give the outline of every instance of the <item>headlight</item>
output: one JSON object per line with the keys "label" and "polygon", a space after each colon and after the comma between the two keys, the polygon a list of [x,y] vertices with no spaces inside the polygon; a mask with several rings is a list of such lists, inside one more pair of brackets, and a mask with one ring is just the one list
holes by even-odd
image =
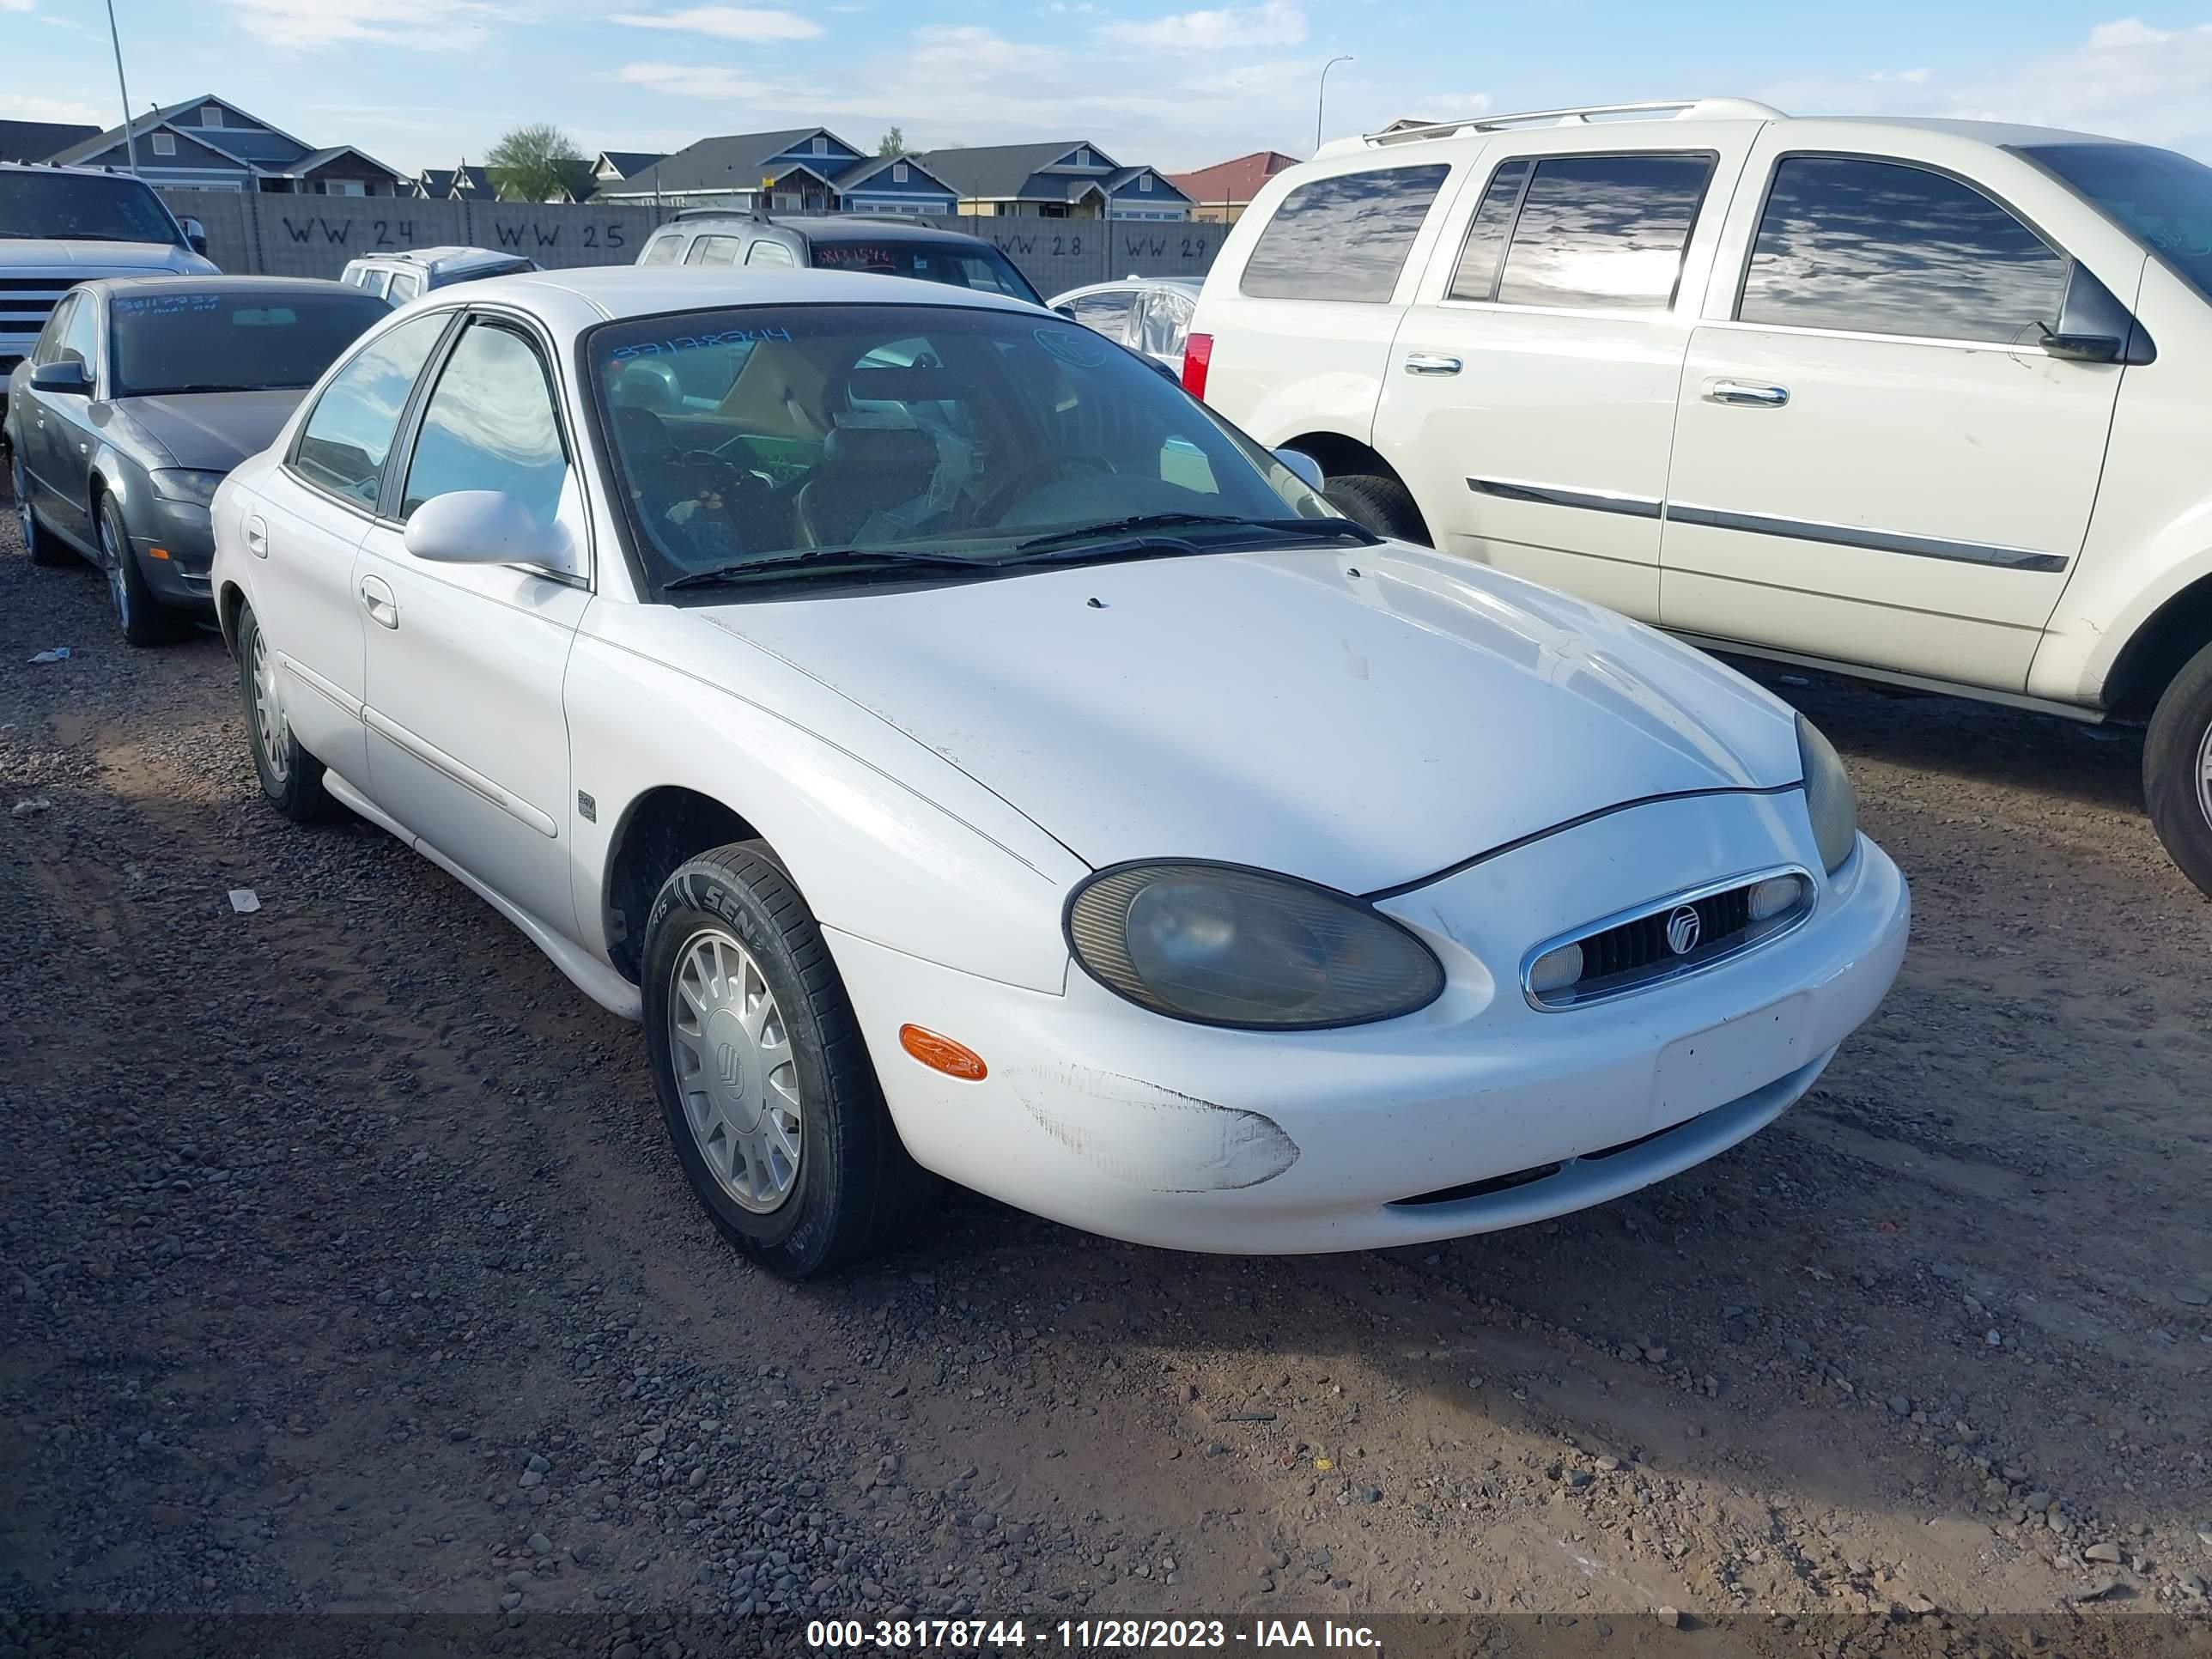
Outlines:
{"label": "headlight", "polygon": [[1855,848],[1857,830],[1855,792],[1838,754],[1813,724],[1799,715],[1797,727],[1807,800],[1817,845],[1826,872],[1833,875]]}
{"label": "headlight", "polygon": [[1410,1012],[1432,1001],[1443,988],[1443,970],[1426,947],[1407,930],[1355,899],[1291,878],[1225,865],[1162,863],[1119,867],[1094,877],[1076,890],[1068,907],[1066,926],[1072,951],[1086,970],[1117,994],[1156,1012],[1201,1023],[1243,1027],[1310,1029],[1369,1023]]}
{"label": "headlight", "polygon": [[225,472],[191,470],[157,470],[149,474],[155,495],[168,500],[207,507],[226,476]]}

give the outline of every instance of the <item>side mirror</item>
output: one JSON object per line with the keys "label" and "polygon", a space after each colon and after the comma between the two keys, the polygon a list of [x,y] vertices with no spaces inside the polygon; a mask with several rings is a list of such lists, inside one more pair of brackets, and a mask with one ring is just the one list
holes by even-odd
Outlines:
{"label": "side mirror", "polygon": [[2068,334],[2045,332],[2039,342],[2051,357],[2070,362],[2106,364],[2119,362],[2126,347],[2123,339],[2104,335]]}
{"label": "side mirror", "polygon": [[1284,448],[1273,451],[1274,459],[1315,492],[1321,493],[1325,489],[1326,476],[1321,465],[1309,454],[1294,449]]}
{"label": "side mirror", "polygon": [[185,217],[181,222],[188,246],[196,253],[204,256],[207,251],[208,240],[204,224],[195,217]]}
{"label": "side mirror", "polygon": [[77,359],[69,358],[37,366],[32,371],[30,384],[32,390],[59,395],[90,396],[93,390],[92,380],[84,364]]}
{"label": "side mirror", "polygon": [[1073,307],[1068,305],[1054,305],[1049,307],[1054,313],[1066,320],[1073,322],[1079,320]]}
{"label": "side mirror", "polygon": [[568,532],[559,525],[540,525],[517,498],[502,491],[466,490],[436,495],[419,507],[407,523],[403,544],[412,556],[431,562],[461,564],[517,564],[538,567],[561,575],[575,574],[576,562]]}

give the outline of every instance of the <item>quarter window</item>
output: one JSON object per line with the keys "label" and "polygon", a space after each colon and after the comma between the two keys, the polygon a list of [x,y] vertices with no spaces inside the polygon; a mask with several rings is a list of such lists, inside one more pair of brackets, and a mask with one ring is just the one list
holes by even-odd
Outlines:
{"label": "quarter window", "polygon": [[1844,157],[1795,156],[1778,165],[1750,259],[1736,315],[1741,321],[1881,334],[2011,343],[2035,342],[2060,316],[2070,264],[2002,205],[1966,184],[1923,167]]}
{"label": "quarter window", "polygon": [[414,382],[449,320],[449,313],[435,313],[405,321],[357,354],[327,386],[305,424],[294,456],[293,466],[306,481],[362,505],[374,507],[380,495],[384,470],[398,420]]}
{"label": "quarter window", "polygon": [[747,252],[744,263],[748,265],[793,267],[797,264],[789,250],[780,242],[764,239],[754,242]]}
{"label": "quarter window", "polygon": [[1388,302],[1421,226],[1449,172],[1447,165],[1437,164],[1353,173],[1314,181],[1288,193],[1260,236],[1241,278],[1241,291],[1249,296],[1376,303]]}
{"label": "quarter window", "polygon": [[1494,173],[1471,223],[1448,297],[1463,300],[1489,301],[1494,299],[1503,257],[1533,164],[1525,158],[1504,162]]}
{"label": "quarter window", "polygon": [[440,495],[463,490],[497,490],[516,497],[540,525],[550,524],[557,514],[569,467],[555,410],[552,385],[542,358],[526,339],[509,328],[478,320],[470,324],[446,363],[427,403],[406,477],[400,517],[408,518],[422,502]]}
{"label": "quarter window", "polygon": [[681,234],[655,237],[647,246],[639,261],[641,265],[675,264],[682,242]]}
{"label": "quarter window", "polygon": [[1644,155],[1551,157],[1538,161],[1523,192],[1494,296],[1506,304],[1604,309],[1664,309],[1673,302],[1686,245],[1715,164],[1710,155]]}

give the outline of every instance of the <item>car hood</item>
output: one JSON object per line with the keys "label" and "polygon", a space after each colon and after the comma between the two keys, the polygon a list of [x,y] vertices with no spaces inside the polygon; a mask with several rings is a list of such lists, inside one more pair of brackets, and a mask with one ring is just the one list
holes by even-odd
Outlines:
{"label": "car hood", "polygon": [[224,472],[271,443],[305,393],[303,389],[272,389],[245,392],[156,395],[124,398],[115,404],[141,439],[165,452],[174,467]]}
{"label": "car hood", "polygon": [[1785,706],[1718,663],[1617,615],[1470,563],[1399,544],[1362,548],[1170,557],[914,589],[714,606],[706,619],[790,663],[927,745],[1006,799],[1093,866],[1158,857],[1213,859],[1272,869],[1358,894],[1412,882],[1480,854],[1621,803],[1684,792],[1785,786],[1802,778],[1794,717]]}
{"label": "car hood", "polygon": [[202,258],[171,244],[67,239],[0,240],[0,269],[14,275],[22,267],[69,268],[76,279],[83,280],[103,271],[149,270],[192,272],[214,269]]}

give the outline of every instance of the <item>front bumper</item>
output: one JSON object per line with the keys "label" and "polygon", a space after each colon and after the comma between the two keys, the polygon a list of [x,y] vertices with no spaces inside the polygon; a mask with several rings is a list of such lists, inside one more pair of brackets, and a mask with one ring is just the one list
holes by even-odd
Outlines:
{"label": "front bumper", "polygon": [[[905,1144],[923,1165],[1018,1206],[1095,1232],[1148,1244],[1214,1252],[1295,1253],[1406,1245],[1517,1225],[1607,1200],[1707,1159],[1772,1121],[1809,1087],[1844,1037],[1873,1013],[1895,976],[1907,941],[1910,895],[1893,861],[1865,839],[1836,878],[1821,881],[1814,915],[1794,932],[1692,976],[1610,1003],[1553,1012],[1529,1006],[1514,975],[1528,946],[1583,922],[1730,874],[1792,861],[1819,870],[1801,793],[1656,802],[1565,830],[1383,904],[1437,950],[1450,981],[1437,1004],[1401,1019],[1336,1031],[1264,1034],[1197,1027],[1134,1008],[1071,967],[1063,996],[1041,994],[936,967],[833,929],[832,943]],[[968,1043],[991,1068],[980,1084],[951,1079],[908,1058],[896,1034],[908,1022]]]}
{"label": "front bumper", "polygon": [[130,527],[133,546],[140,555],[139,564],[151,591],[166,604],[180,606],[212,605],[210,572],[214,547],[208,508],[149,494],[136,504]]}

